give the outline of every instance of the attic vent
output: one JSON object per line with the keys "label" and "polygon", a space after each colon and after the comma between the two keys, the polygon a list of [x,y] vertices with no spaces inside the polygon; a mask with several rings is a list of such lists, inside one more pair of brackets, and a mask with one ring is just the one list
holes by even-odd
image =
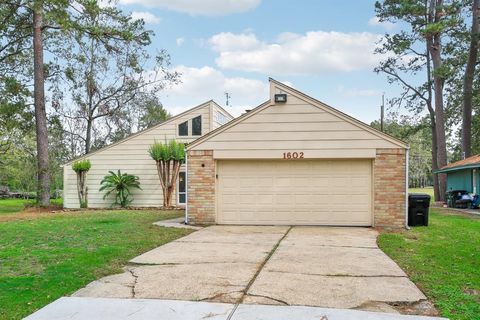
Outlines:
{"label": "attic vent", "polygon": [[275,102],[278,103],[283,103],[287,102],[287,94],[275,94],[274,97]]}

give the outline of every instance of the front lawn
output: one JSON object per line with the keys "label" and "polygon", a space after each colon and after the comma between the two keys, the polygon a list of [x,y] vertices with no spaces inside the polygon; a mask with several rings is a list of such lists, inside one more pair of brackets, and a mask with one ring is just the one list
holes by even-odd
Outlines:
{"label": "front lawn", "polygon": [[137,255],[192,232],[186,229],[163,228],[151,224],[156,221],[179,216],[181,212],[143,211],[117,211],[91,211],[59,214],[27,220],[19,221],[0,222],[0,319],[20,319],[62,296],[70,294],[94,280],[107,275],[121,272],[123,267],[129,260]]}
{"label": "front lawn", "polygon": [[430,225],[426,227],[416,227],[411,230],[398,233],[385,233],[381,234],[378,241],[381,248],[391,257],[408,273],[410,277],[434,303],[443,316],[453,319],[479,319],[480,311],[480,218],[441,213],[440,209],[432,209],[430,217]]}
{"label": "front lawn", "polygon": [[[35,200],[29,199],[0,199],[0,215],[12,214],[24,210],[26,206],[31,206],[35,205]],[[54,205],[62,206],[63,202],[63,199],[51,199],[51,204]]]}

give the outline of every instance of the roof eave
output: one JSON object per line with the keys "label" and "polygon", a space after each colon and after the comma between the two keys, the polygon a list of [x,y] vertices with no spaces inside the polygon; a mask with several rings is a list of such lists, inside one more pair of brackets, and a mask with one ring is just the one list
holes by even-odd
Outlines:
{"label": "roof eave", "polygon": [[93,155],[120,144],[133,138],[141,134],[148,132],[165,125],[195,110],[200,109],[211,103],[219,104],[212,100],[208,100],[208,101],[191,108],[172,117],[158,124],[151,127],[134,133],[118,141],[105,146],[101,148],[82,155],[74,158],[63,164],[62,167],[70,165],[77,161],[87,158]]}
{"label": "roof eave", "polygon": [[461,170],[470,169],[480,168],[480,163],[475,163],[477,164],[473,164],[458,166],[452,167],[435,170],[434,173],[444,173]]}

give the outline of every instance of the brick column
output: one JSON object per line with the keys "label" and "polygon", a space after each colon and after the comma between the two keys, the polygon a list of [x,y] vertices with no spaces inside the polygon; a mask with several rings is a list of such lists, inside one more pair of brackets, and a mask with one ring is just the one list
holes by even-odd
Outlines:
{"label": "brick column", "polygon": [[405,215],[406,186],[405,181],[406,177],[405,173],[406,161],[405,157],[406,153],[406,149],[377,149],[376,156],[374,163],[374,224],[376,227],[397,228],[405,228]]}
{"label": "brick column", "polygon": [[202,225],[215,223],[215,174],[216,176],[215,161],[213,158],[213,151],[198,151],[192,150],[188,152],[188,192],[187,196],[188,216],[189,225],[190,224]]}

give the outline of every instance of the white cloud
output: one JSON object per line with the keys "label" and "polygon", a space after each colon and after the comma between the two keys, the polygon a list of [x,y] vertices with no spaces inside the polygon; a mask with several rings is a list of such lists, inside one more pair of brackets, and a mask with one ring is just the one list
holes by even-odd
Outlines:
{"label": "white cloud", "polygon": [[140,20],[140,19],[144,20],[145,23],[150,24],[156,24],[160,23],[161,19],[149,12],[143,12],[135,11],[131,13],[131,17],[135,20]]}
{"label": "white cloud", "polygon": [[198,68],[179,65],[173,70],[180,72],[182,83],[167,89],[162,94],[162,102],[171,113],[176,114],[186,110],[191,107],[212,99],[224,107],[225,103],[225,91],[231,95],[230,106],[225,109],[237,117],[247,109],[255,107],[269,98],[267,80],[263,81],[239,77],[228,77],[218,70],[208,66]]}
{"label": "white cloud", "polygon": [[250,10],[258,6],[262,0],[188,0],[120,0],[120,3],[126,5],[142,5],[148,7],[152,7],[165,8],[174,11],[185,13],[192,15],[217,16],[243,12]]}
{"label": "white cloud", "polygon": [[262,44],[256,37],[253,33],[239,34],[235,34],[228,32],[222,32],[211,37],[208,42],[212,47],[215,51],[219,52],[228,51],[244,51],[259,48]]}
{"label": "white cloud", "polygon": [[177,46],[182,46],[184,44],[185,40],[185,39],[184,37],[180,37],[176,39],[176,42]]}
{"label": "white cloud", "polygon": [[220,68],[264,73],[272,75],[301,74],[319,74],[329,72],[348,72],[362,70],[370,70],[379,63],[381,57],[373,54],[376,47],[376,42],[380,39],[380,35],[366,32],[358,33],[312,31],[305,34],[285,33],[279,35],[276,43],[269,43],[259,40],[253,33],[244,33],[240,34],[224,33],[216,34],[209,39],[209,45],[220,54],[215,61]]}
{"label": "white cloud", "polygon": [[383,22],[377,17],[373,17],[368,21],[368,25],[371,26],[378,27],[382,27],[386,29],[387,30],[391,30],[394,28],[395,24],[388,21],[383,21]]}

